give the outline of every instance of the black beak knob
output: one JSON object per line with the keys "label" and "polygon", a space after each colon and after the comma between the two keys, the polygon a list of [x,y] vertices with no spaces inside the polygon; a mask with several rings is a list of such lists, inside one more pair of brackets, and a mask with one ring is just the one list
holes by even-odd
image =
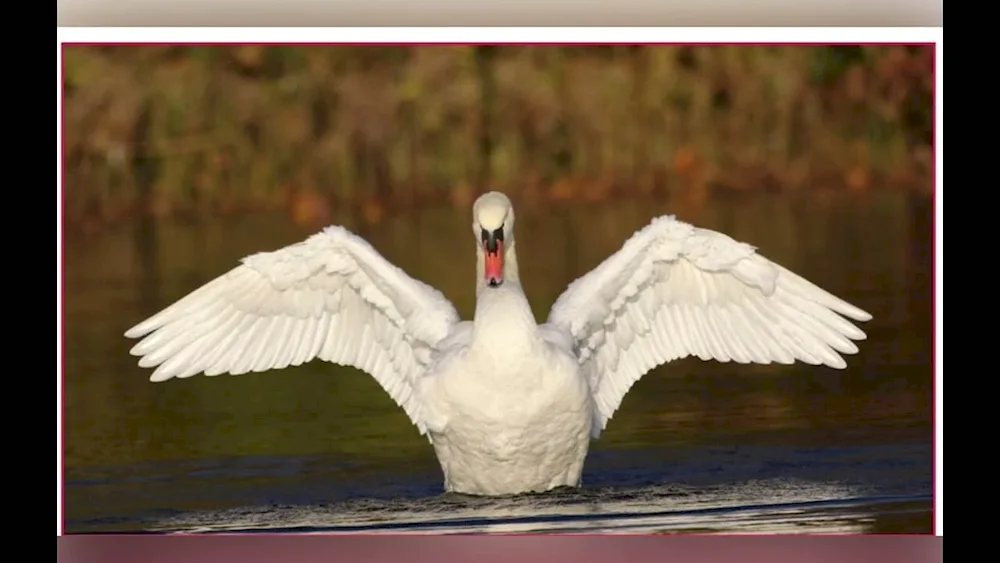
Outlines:
{"label": "black beak knob", "polygon": [[491,232],[487,231],[486,229],[482,229],[481,234],[482,241],[488,252],[493,253],[497,253],[497,241],[504,241],[503,226]]}

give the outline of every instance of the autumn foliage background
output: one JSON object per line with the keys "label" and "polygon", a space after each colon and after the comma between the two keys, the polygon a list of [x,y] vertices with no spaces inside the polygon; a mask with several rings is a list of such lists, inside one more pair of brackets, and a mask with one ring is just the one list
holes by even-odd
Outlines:
{"label": "autumn foliage background", "polygon": [[264,209],[288,212],[299,224],[327,223],[332,209],[349,207],[373,224],[388,214],[424,205],[468,205],[479,191],[501,188],[525,206],[629,197],[666,197],[697,206],[725,192],[763,190],[804,191],[901,189],[930,192],[932,179],[933,46],[574,46],[176,46],[66,46],[64,53],[64,214],[67,227],[90,233],[134,216],[212,216]]}

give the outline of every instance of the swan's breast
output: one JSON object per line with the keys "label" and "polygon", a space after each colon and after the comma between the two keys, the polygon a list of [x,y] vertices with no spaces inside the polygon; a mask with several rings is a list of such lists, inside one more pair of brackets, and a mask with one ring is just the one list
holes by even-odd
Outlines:
{"label": "swan's breast", "polygon": [[439,361],[433,374],[424,382],[422,391],[428,415],[428,427],[440,432],[447,426],[460,425],[469,430],[476,428],[486,433],[532,429],[537,432],[540,424],[565,418],[590,418],[591,402],[588,386],[574,358],[563,350],[546,345],[529,354],[494,357],[472,354],[467,351],[457,352]]}

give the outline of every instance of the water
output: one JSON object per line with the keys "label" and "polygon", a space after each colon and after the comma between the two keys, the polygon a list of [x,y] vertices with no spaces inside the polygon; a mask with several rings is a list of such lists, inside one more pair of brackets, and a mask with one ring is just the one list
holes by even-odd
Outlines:
{"label": "water", "polygon": [[[581,489],[493,500],[441,493],[441,474],[429,445],[370,377],[353,369],[319,363],[273,372],[148,383],[150,370],[139,369],[122,334],[127,328],[236,264],[241,256],[298,241],[311,233],[273,215],[197,222],[139,223],[87,239],[65,241],[64,443],[66,531],[306,531],[447,533],[480,531],[755,532],[930,532],[932,503],[931,210],[930,202],[888,192],[861,199],[758,196],[719,201],[700,213],[649,200],[543,210],[521,209],[517,226],[523,282],[540,320],[568,282],[594,266],[655,215],[668,212],[758,246],[760,252],[875,315],[864,327],[869,337],[844,371],[806,366],[741,366],[688,359],[656,369],[634,386],[601,439],[592,446]],[[443,291],[467,317],[474,304],[472,237],[467,213],[431,209],[367,227],[341,215],[335,220],[363,235],[392,262]]]}

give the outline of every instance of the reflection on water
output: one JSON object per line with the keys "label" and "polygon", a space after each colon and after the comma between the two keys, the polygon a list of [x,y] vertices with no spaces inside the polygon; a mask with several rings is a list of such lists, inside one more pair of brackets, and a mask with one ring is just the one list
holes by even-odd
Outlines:
{"label": "reflection on water", "polygon": [[163,519],[154,530],[178,532],[293,531],[419,533],[624,532],[633,533],[688,532],[701,530],[746,532],[758,528],[773,531],[775,525],[789,531],[856,533],[864,532],[872,520],[872,505],[890,505],[895,512],[925,508],[920,497],[904,496],[864,497],[845,485],[775,479],[765,481],[738,483],[720,489],[670,486],[648,486],[625,491],[589,489],[556,491],[543,495],[500,499],[481,499],[444,495],[429,500],[360,501],[332,507],[292,506],[234,510]]}
{"label": "reflection on water", "polygon": [[[781,446],[685,447],[671,450],[669,457],[656,450],[597,450],[589,460],[582,489],[564,489],[545,494],[490,498],[440,493],[440,477],[430,468],[348,468],[328,456],[220,459],[132,468],[130,474],[98,472],[70,480],[69,487],[88,489],[88,499],[98,506],[105,497],[117,506],[115,516],[76,514],[66,527],[83,532],[146,530],[173,532],[293,531],[423,533],[553,531],[683,532],[694,531],[837,532],[927,530],[930,524],[927,461],[930,447],[926,443],[822,448],[790,448]],[[169,498],[169,509],[149,510],[152,500]]]}
{"label": "reflection on water", "polygon": [[[66,501],[67,530],[75,531],[71,522],[104,521],[111,530],[130,526],[114,518],[178,509],[215,510],[284,501],[307,507],[316,497],[346,502],[351,498],[439,497],[441,479],[431,449],[371,378],[352,369],[318,363],[261,374],[193,378],[150,384],[150,370],[138,369],[124,330],[233,266],[245,255],[295,242],[310,234],[277,217],[251,217],[221,222],[140,224],[93,239],[66,241],[64,374]],[[588,485],[603,482],[602,456],[628,463],[674,467],[667,473],[647,474],[640,486],[698,486],[700,471],[715,471],[720,484],[738,485],[729,462],[714,468],[701,465],[696,453],[712,447],[782,447],[805,453],[801,464],[778,467],[753,479],[801,478],[798,469],[833,446],[867,448],[856,456],[859,464],[891,445],[931,443],[930,203],[886,192],[863,199],[812,200],[761,196],[720,202],[694,216],[650,200],[521,212],[517,225],[522,276],[539,320],[570,281],[593,267],[657,214],[668,213],[756,245],[760,252],[874,314],[864,327],[869,337],[844,371],[806,366],[740,366],[687,359],[655,370],[634,386],[588,460]],[[404,215],[368,229],[345,215],[334,219],[364,236],[392,262],[444,292],[467,318],[474,304],[473,243],[467,213],[444,209]],[[882,484],[905,480],[913,487],[893,494],[930,495],[930,446],[908,456],[915,473],[880,476]],[[930,518],[892,520],[887,531],[930,531]],[[210,495],[185,497],[190,488],[203,491],[204,480],[179,467],[216,471]],[[853,477],[849,462],[830,478],[839,483]],[[264,458],[268,471],[239,470]],[[298,483],[294,490],[284,487],[283,479]]]}

